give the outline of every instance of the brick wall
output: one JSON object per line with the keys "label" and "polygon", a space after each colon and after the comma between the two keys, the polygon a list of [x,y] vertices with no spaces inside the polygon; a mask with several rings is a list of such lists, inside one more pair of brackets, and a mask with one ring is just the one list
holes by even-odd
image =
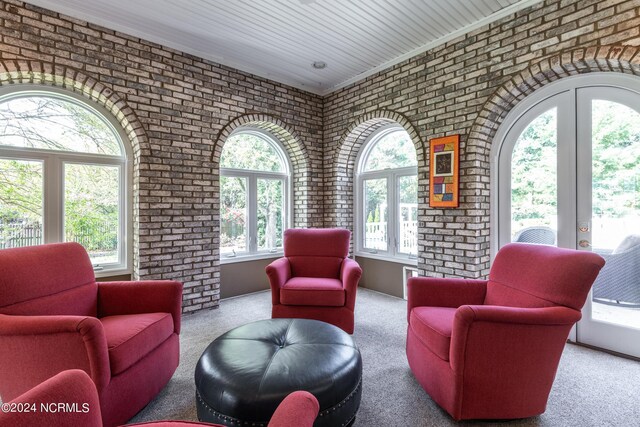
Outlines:
{"label": "brick wall", "polygon": [[[354,162],[362,143],[375,127],[394,121],[404,126],[411,134],[418,153],[419,243],[419,267],[422,273],[436,276],[447,275],[475,278],[488,274],[490,251],[490,158],[491,144],[497,128],[514,105],[537,88],[558,78],[591,71],[611,71],[640,74],[638,48],[640,41],[640,0],[609,0],[603,1],[548,0],[467,34],[327,96],[324,100],[324,125],[325,197],[335,203],[326,206],[327,225],[353,227],[353,184]],[[429,209],[428,204],[428,142],[431,138],[451,134],[461,134],[461,203],[458,209]]]}
{"label": "brick wall", "polygon": [[263,79],[136,38],[15,1],[0,1],[0,85],[34,83],[65,88],[107,108],[118,119],[129,136],[134,151],[134,277],[144,279],[175,279],[185,282],[184,309],[188,312],[217,305],[219,294],[219,197],[218,160],[222,145],[229,132],[241,126],[263,127],[280,136],[289,151],[294,170],[295,204],[294,224],[298,226],[323,226],[322,189],[310,182],[312,178],[322,179],[322,101],[320,97]]}
{"label": "brick wall", "polygon": [[[219,199],[218,160],[224,140],[233,130],[246,125],[267,129],[281,138],[290,155],[294,172],[294,225],[353,227],[353,179],[355,159],[364,139],[384,123],[399,123],[408,130],[417,147],[419,166],[419,266],[423,274],[481,277],[487,273],[489,258],[489,154],[494,133],[506,114],[517,102],[537,88],[560,77],[591,71],[611,71],[640,74],[638,48],[640,44],[640,0],[597,1],[549,0],[467,34],[323,98],[120,33],[11,0],[0,1],[0,85],[31,83],[64,87],[111,111],[129,135],[134,153],[134,278],[173,278],[185,282],[185,312],[216,306],[219,293]],[[459,209],[429,209],[428,200],[427,142],[434,136],[461,133],[461,204]]]}

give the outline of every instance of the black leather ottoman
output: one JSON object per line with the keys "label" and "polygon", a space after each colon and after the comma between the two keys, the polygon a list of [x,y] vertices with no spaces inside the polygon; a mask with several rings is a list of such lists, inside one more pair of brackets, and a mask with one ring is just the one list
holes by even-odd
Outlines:
{"label": "black leather ottoman", "polygon": [[325,322],[303,319],[270,319],[251,323],[232,330],[215,339],[206,349],[197,364],[195,374],[197,411],[199,420],[231,426],[266,426],[276,408],[286,395],[297,390],[305,390],[314,394],[320,404],[320,413],[313,427],[346,426],[353,422],[360,404],[362,367],[361,355],[350,336],[340,329]]}

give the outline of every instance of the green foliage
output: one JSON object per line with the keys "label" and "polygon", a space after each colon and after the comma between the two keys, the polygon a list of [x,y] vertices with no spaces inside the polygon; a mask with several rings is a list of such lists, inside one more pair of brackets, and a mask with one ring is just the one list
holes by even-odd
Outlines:
{"label": "green foliage", "polygon": [[[592,204],[594,217],[622,218],[628,215],[636,215],[640,209],[640,114],[621,104],[602,100],[594,100],[592,111]],[[514,146],[511,165],[512,231],[514,233],[525,227],[533,225],[545,225],[556,228],[555,220],[557,213],[557,186],[563,184],[557,182],[557,132],[556,109],[554,108],[540,115],[527,126]],[[580,149],[590,142],[578,141]]]}
{"label": "green foliage", "polygon": [[514,147],[512,157],[511,188],[511,206],[513,226],[511,231],[515,232],[534,223],[556,227],[551,221],[557,214],[557,130],[556,109],[554,108],[537,117],[525,129],[520,136]]}
{"label": "green foliage", "polygon": [[258,171],[285,172],[285,167],[281,158],[272,143],[259,136],[249,133],[240,133],[227,138],[221,155],[220,168],[244,169]]}
{"label": "green foliage", "polygon": [[82,244],[89,251],[113,251],[117,250],[118,210],[118,181],[119,177],[118,168],[111,166],[102,166],[67,164],[65,168],[65,202],[64,206],[65,216],[65,237],[67,241],[75,241]]}
{"label": "green foliage", "polygon": [[405,167],[417,165],[417,159],[414,145],[406,131],[398,131],[388,134],[379,140],[369,153],[364,168],[365,171],[371,171]]}
{"label": "green foliage", "polygon": [[[113,132],[103,119],[90,110],[71,102],[55,98],[41,97],[29,97],[10,100],[0,104],[0,144],[42,149],[76,151],[117,155],[121,154],[121,146]],[[92,256],[97,255],[113,257],[118,245],[119,195],[119,169],[114,166],[103,166],[65,163],[64,190],[64,219],[65,241],[77,241],[85,246]],[[38,161],[0,159],[0,227],[4,244],[16,236],[24,244],[32,244],[18,236],[36,232],[41,239],[43,215],[43,164]]]}
{"label": "green foliage", "polygon": [[594,104],[592,121],[593,129],[593,161],[592,172],[594,177],[592,186],[594,216],[605,216],[609,218],[620,218],[638,212],[640,208],[640,193],[639,189],[640,173],[640,114],[623,105],[609,101],[595,100]]}
{"label": "green foliage", "polygon": [[33,223],[41,221],[43,205],[42,181],[43,177],[42,163],[38,161],[28,161],[8,159],[0,159],[0,221],[5,222],[25,221]]}
{"label": "green foliage", "polygon": [[122,148],[114,132],[104,119],[85,107],[74,102],[54,97],[42,96],[32,96],[10,99],[0,104],[0,145],[5,145],[32,148],[81,152],[100,154],[117,155],[122,154]]}

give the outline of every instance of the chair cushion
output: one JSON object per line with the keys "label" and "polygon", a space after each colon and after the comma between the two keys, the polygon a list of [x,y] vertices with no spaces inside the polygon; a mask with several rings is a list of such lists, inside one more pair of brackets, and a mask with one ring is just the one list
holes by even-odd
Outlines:
{"label": "chair cushion", "polygon": [[172,315],[168,313],[147,313],[145,314],[119,315],[105,317],[100,319],[103,325],[107,341],[111,371],[113,376],[124,371],[140,360],[171,336],[174,330]]}
{"label": "chair cushion", "polygon": [[286,282],[284,286],[280,289],[280,304],[289,305],[322,306],[344,306],[345,302],[345,293],[342,282],[340,280],[328,278],[304,277],[294,277]]}
{"label": "chair cushion", "polygon": [[328,278],[335,279],[339,279],[344,258],[332,257],[295,256],[293,256],[288,258],[290,264],[292,277]]}
{"label": "chair cushion", "polygon": [[0,250],[0,313],[19,315],[61,315],[96,316],[97,300],[97,287],[92,265],[85,249],[77,243],[69,242],[6,249]]}
{"label": "chair cushion", "polygon": [[456,312],[456,308],[440,307],[416,307],[411,311],[409,324],[411,328],[421,341],[436,355],[445,361],[449,361],[449,353],[454,316]]}

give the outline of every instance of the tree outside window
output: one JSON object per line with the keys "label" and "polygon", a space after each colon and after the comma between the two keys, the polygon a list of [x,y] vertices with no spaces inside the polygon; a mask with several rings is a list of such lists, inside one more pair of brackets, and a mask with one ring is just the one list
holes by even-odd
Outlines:
{"label": "tree outside window", "polygon": [[287,223],[287,190],[289,177],[287,160],[283,151],[273,137],[261,130],[244,130],[232,134],[225,143],[221,157],[221,203],[220,207],[221,225],[220,251],[223,257],[247,256],[251,254],[277,252],[283,247],[283,233]]}
{"label": "tree outside window", "polygon": [[[113,125],[96,110],[73,97],[47,91],[25,91],[12,93],[0,99],[0,248],[6,248],[67,241],[73,241],[82,244],[88,252],[93,264],[105,270],[126,268],[126,224],[125,205],[126,157],[120,136]],[[59,200],[52,200],[52,195],[61,195]],[[48,197],[49,205],[45,206],[44,201]]]}
{"label": "tree outside window", "polygon": [[417,161],[415,148],[407,132],[401,128],[393,126],[384,128],[372,136],[363,148],[358,170],[357,179],[359,207],[358,248],[361,253],[373,253],[393,257],[405,258],[417,255]]}

